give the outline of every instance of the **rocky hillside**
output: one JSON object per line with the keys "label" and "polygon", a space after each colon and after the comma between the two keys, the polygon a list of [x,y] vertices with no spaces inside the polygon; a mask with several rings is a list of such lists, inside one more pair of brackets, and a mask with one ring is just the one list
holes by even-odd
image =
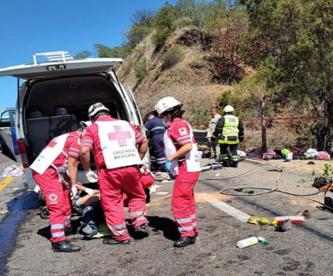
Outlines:
{"label": "rocky hillside", "polygon": [[[207,122],[207,110],[216,103],[216,99],[220,96],[223,91],[230,90],[232,86],[214,83],[211,67],[208,60],[210,44],[210,38],[205,37],[198,28],[190,27],[186,27],[177,30],[171,35],[160,49],[156,49],[152,41],[152,34],[145,38],[126,59],[118,70],[118,75],[125,86],[130,88],[134,93],[143,115],[152,109],[156,103],[161,97],[168,96],[173,96],[183,102],[186,110],[186,117],[198,127],[202,124]],[[175,63],[167,66],[165,56],[171,49],[175,49],[181,56]],[[143,64],[141,71],[142,77],[138,79],[138,64]]]}

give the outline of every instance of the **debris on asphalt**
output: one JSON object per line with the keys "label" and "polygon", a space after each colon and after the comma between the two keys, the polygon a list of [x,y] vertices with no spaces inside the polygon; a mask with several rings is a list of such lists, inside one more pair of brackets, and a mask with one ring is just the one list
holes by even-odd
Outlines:
{"label": "debris on asphalt", "polygon": [[3,173],[2,173],[1,177],[10,177],[8,176],[16,177],[20,177],[24,175],[24,173],[19,167],[15,165],[12,165],[4,169]]}
{"label": "debris on asphalt", "polygon": [[239,248],[244,248],[257,244],[258,242],[263,245],[268,245],[269,243],[269,241],[263,237],[259,236],[257,237],[254,236],[238,241],[236,245]]}
{"label": "debris on asphalt", "polygon": [[237,244],[236,244],[238,248],[243,248],[248,247],[254,245],[258,243],[258,238],[253,236],[254,237],[252,237],[238,241]]}
{"label": "debris on asphalt", "polygon": [[0,211],[0,215],[5,215],[9,213],[10,212],[6,209],[1,208]]}
{"label": "debris on asphalt", "polygon": [[167,173],[165,172],[158,172],[154,173],[155,180],[158,181],[169,180],[169,177]]}
{"label": "debris on asphalt", "polygon": [[263,217],[252,217],[254,216],[250,217],[249,218],[247,222],[250,224],[263,225],[270,225],[275,226],[277,225],[277,221],[271,218]]}
{"label": "debris on asphalt", "polygon": [[220,163],[211,163],[206,165],[202,167],[201,166],[201,171],[215,170],[219,170],[222,169],[222,164]]}
{"label": "debris on asphalt", "polygon": [[309,210],[305,210],[303,211],[298,211],[296,214],[296,216],[303,216],[306,218],[304,219],[308,219],[312,216],[311,215]]}
{"label": "debris on asphalt", "polygon": [[260,236],[257,237],[259,243],[263,245],[268,245],[269,243],[270,242],[266,239]]}
{"label": "debris on asphalt", "polygon": [[273,219],[276,220],[278,224],[282,223],[286,220],[290,220],[292,224],[300,224],[304,222],[305,218],[305,217],[301,215],[296,215],[298,216],[278,216]]}
{"label": "debris on asphalt", "polygon": [[276,231],[283,232],[285,232],[291,229],[292,228],[292,224],[290,220],[288,219],[279,224],[277,224],[276,229]]}

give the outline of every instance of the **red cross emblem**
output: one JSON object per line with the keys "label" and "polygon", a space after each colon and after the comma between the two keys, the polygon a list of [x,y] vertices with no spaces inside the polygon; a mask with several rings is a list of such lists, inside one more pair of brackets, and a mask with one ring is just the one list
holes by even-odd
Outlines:
{"label": "red cross emblem", "polygon": [[117,140],[118,142],[120,147],[127,146],[127,144],[126,139],[130,139],[131,137],[131,135],[129,131],[123,131],[121,127],[122,126],[114,126],[115,132],[113,133],[109,133],[109,139],[112,141]]}

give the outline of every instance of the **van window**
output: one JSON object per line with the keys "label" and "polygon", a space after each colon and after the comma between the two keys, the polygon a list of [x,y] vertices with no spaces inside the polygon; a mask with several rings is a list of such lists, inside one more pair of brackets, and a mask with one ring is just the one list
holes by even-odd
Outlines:
{"label": "van window", "polygon": [[109,108],[112,116],[119,119],[128,120],[127,109],[117,90],[112,83],[106,76],[100,75],[95,75],[91,76],[83,76],[44,80],[32,82],[27,91],[24,101],[25,132],[29,146],[28,158],[30,162],[34,159],[53,137],[72,131],[77,129],[79,121],[84,120],[88,120],[87,111],[89,106],[96,102],[101,102]]}

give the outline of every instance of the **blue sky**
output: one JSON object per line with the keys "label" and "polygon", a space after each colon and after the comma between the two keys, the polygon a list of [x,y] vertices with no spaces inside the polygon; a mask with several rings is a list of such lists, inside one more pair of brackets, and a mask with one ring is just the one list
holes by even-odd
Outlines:
{"label": "blue sky", "polygon": [[[93,45],[97,43],[105,44],[110,47],[119,45],[125,40],[124,35],[131,24],[130,18],[137,10],[146,9],[155,10],[163,6],[165,0],[72,0],[1,0],[0,5],[0,68],[32,62],[32,57],[33,53],[60,50],[67,50],[74,54],[84,50],[93,51]],[[16,78],[2,77],[0,80],[0,107],[14,107],[16,100]],[[175,3],[175,0],[169,0],[168,3]]]}

